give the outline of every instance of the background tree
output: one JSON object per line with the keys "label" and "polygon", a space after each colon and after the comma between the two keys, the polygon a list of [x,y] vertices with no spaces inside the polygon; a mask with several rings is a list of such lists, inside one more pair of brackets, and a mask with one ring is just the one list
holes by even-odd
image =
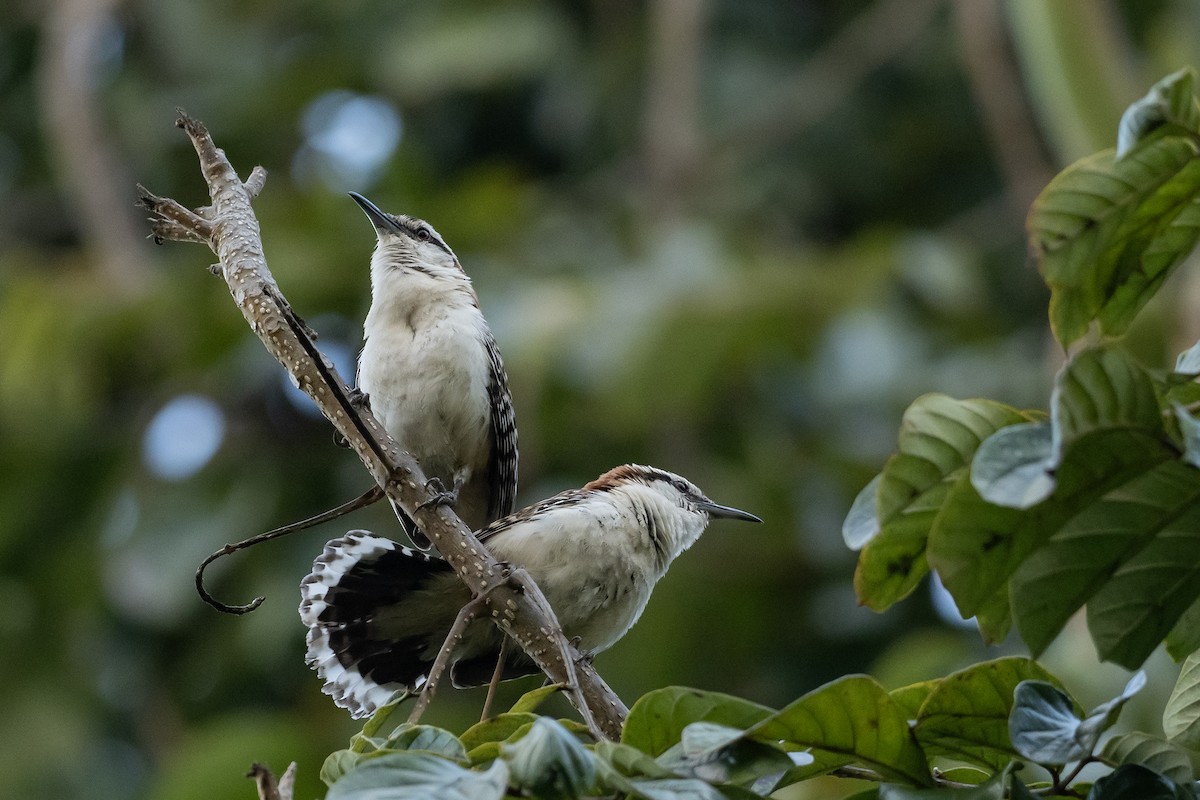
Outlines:
{"label": "background tree", "polygon": [[[245,621],[217,617],[193,598],[189,573],[213,547],[339,502],[364,487],[360,472],[245,333],[189,250],[151,250],[131,208],[133,176],[183,199],[195,184],[193,154],[168,125],[177,105],[203,117],[238,164],[263,163],[275,176],[258,206],[270,260],[293,305],[323,333],[323,347],[351,364],[366,303],[370,233],[342,192],[352,188],[435,221],[475,279],[509,366],[522,434],[522,502],[535,500],[627,459],[662,464],[769,520],[763,531],[709,537],[675,567],[639,625],[598,667],[627,700],[670,682],[720,690],[776,707],[839,675],[866,668],[894,687],[988,656],[975,632],[947,626],[926,590],[882,615],[856,608],[839,527],[852,498],[894,448],[897,419],[914,397],[930,390],[1043,408],[1050,381],[1042,283],[1023,263],[1022,215],[1034,193],[1066,162],[1111,144],[1119,111],[1158,77],[1198,58],[1190,3],[822,3],[440,4],[116,3],[74,1],[16,6],[0,37],[0,493],[0,640],[11,655],[0,667],[11,707],[0,727],[0,764],[14,792],[69,797],[244,797],[246,759],[315,764],[356,730],[323,696],[302,663],[295,583],[339,524],[228,564],[214,586],[230,596],[268,594],[268,604]],[[1200,338],[1185,278],[1144,314],[1127,341],[1150,364]],[[1068,628],[1044,658],[1089,708],[1118,693],[1127,674],[1092,667],[1085,639]],[[445,696],[430,721],[461,730],[479,698]],[[351,524],[386,531],[387,513],[365,512]],[[312,769],[299,775],[299,796],[322,790]]]}

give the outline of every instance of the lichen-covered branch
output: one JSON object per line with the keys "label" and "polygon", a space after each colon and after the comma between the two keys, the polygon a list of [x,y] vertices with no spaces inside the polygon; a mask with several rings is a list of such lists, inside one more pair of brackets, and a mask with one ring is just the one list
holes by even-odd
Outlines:
{"label": "lichen-covered branch", "polygon": [[220,259],[219,271],[251,329],[350,445],[379,486],[415,520],[471,591],[486,603],[487,613],[516,641],[550,679],[570,689],[567,693],[595,735],[617,739],[628,709],[566,639],[542,593],[522,571],[515,572],[495,560],[451,509],[431,501],[420,465],[392,439],[372,414],[351,402],[350,389],[314,344],[312,332],[290,307],[266,266],[258,223],[250,203],[264,185],[265,172],[257,167],[244,184],[222,151],[216,147],[204,126],[181,112],[177,125],[185,130],[196,149],[212,200],[211,205],[194,211],[139,187],[139,203],[152,213],[152,231],[157,240],[204,241]]}

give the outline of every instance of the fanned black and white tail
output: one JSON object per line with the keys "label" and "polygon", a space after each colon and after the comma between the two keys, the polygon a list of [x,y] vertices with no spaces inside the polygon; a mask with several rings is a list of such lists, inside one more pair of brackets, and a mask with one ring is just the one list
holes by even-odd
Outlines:
{"label": "fanned black and white tail", "polygon": [[430,618],[428,599],[422,602],[421,595],[445,590],[437,585],[439,576],[446,576],[452,585],[457,582],[447,563],[364,531],[352,531],[328,543],[301,584],[300,617],[308,628],[306,661],[325,680],[323,691],[355,718],[370,716],[398,690],[415,690],[421,686],[451,621]]}

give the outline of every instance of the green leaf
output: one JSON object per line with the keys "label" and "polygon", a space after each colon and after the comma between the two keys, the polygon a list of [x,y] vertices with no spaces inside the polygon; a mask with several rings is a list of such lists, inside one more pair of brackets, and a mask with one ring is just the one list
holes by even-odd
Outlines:
{"label": "green leaf", "polygon": [[660,755],[680,740],[683,731],[690,723],[706,721],[744,730],[774,713],[773,709],[729,695],[681,687],[668,687],[650,692],[638,699],[630,710],[622,732],[622,742],[653,756]]}
{"label": "green leaf", "polygon": [[789,756],[774,746],[747,738],[742,730],[706,722],[689,724],[683,731],[680,743],[659,757],[658,763],[681,776],[698,778],[713,784],[729,783],[744,785],[766,775],[785,773],[795,765]]}
{"label": "green leaf", "polygon": [[1034,680],[1023,681],[1016,689],[1013,709],[1009,721],[1010,735],[1014,748],[1023,756],[1039,763],[1060,765],[1089,757],[1093,752],[1103,732],[1115,723],[1124,704],[1146,685],[1146,674],[1138,671],[1129,681],[1121,694],[1094,709],[1082,720],[1076,715],[1074,701],[1058,688],[1047,682]]}
{"label": "green leaf", "polygon": [[672,779],[642,780],[630,781],[634,795],[651,800],[725,800],[725,796],[720,790],[698,779],[676,778]]}
{"label": "green leaf", "polygon": [[681,777],[662,765],[656,759],[629,745],[605,740],[596,743],[592,748],[595,755],[605,763],[609,764],[621,774],[628,777],[642,777],[654,779]]}
{"label": "green leaf", "polygon": [[1200,420],[1195,419],[1181,404],[1176,402],[1171,404],[1184,441],[1184,450],[1183,459],[1192,466],[1200,467]]}
{"label": "green leaf", "polygon": [[361,732],[351,737],[350,750],[359,753],[369,752],[380,747],[383,740],[378,735],[395,710],[412,695],[406,691],[397,693],[380,707],[364,724]]}
{"label": "green leaf", "polygon": [[394,753],[368,759],[347,773],[329,789],[325,800],[428,800],[435,797],[444,800],[499,800],[504,797],[508,781],[508,770],[504,761],[496,761],[485,771],[468,770],[439,757],[422,753]]}
{"label": "green leaf", "polygon": [[513,714],[533,713],[549,697],[561,691],[561,687],[556,684],[549,684],[525,693],[514,704],[508,713]]}
{"label": "green leaf", "polygon": [[1107,763],[1113,766],[1131,763],[1141,764],[1167,777],[1177,783],[1186,783],[1194,780],[1194,772],[1188,752],[1183,748],[1158,737],[1142,732],[1135,731],[1111,738],[1105,743],[1099,755]]}
{"label": "green leaf", "polygon": [[1082,760],[1091,754],[1091,749],[1076,741],[1074,736],[1081,722],[1074,712],[1074,703],[1064,692],[1048,683],[1040,681],[1024,681],[1016,687],[1014,705],[1009,720],[1010,738],[1014,748],[1020,755],[1041,764],[1058,765]]}
{"label": "green leaf", "polygon": [[953,597],[964,619],[975,615],[994,598],[1025,559],[1046,542],[1049,537],[1096,500],[1159,463],[1175,458],[1176,452],[1158,436],[1128,429],[1119,428],[1091,433],[1073,442],[1057,472],[1057,486],[1052,497],[1026,511],[1002,507],[984,501],[967,479],[962,479],[951,489],[930,533],[926,556]]}
{"label": "green leaf", "polygon": [[467,752],[461,741],[450,732],[440,728],[426,725],[410,725],[406,723],[397,727],[385,741],[381,749],[400,751],[424,751],[456,761],[465,762],[467,758]]}
{"label": "green leaf", "polygon": [[1145,141],[1119,160],[1111,149],[1080,160],[1056,176],[1033,203],[1027,221],[1031,250],[1051,292],[1050,317],[1055,336],[1064,346],[1080,338],[1093,320],[1099,320],[1104,334],[1119,335],[1171,271],[1189,254],[1199,230],[1186,219],[1175,233],[1170,230],[1175,220],[1194,200],[1200,188],[1200,163],[1195,159],[1200,148],[1193,134],[1164,136]]}
{"label": "green leaf", "polygon": [[972,463],[971,482],[980,496],[989,502],[1011,508],[1024,509],[1041,502],[1054,490],[1055,482],[1050,472],[1056,465],[1058,457],[1053,436],[1053,426],[1048,422],[1015,424],[999,431],[982,443]]}
{"label": "green leaf", "polygon": [[327,786],[331,786],[345,774],[354,768],[358,761],[362,758],[362,754],[348,749],[342,749],[334,752],[327,756],[321,767],[319,777]]}
{"label": "green leaf", "polygon": [[1193,88],[1195,77],[1194,69],[1187,67],[1169,75],[1155,84],[1145,96],[1129,106],[1123,114],[1119,124],[1117,154],[1119,159],[1150,134],[1161,129],[1165,125],[1173,125],[1185,131],[1200,132],[1200,107],[1197,103]]}
{"label": "green leaf", "polygon": [[1018,567],[1012,579],[1012,609],[1019,632],[1034,654],[1040,654],[1084,602],[1089,602],[1089,619],[1096,619],[1092,632],[1103,657],[1134,668],[1154,649],[1200,592],[1200,567],[1189,554],[1200,552],[1200,472],[1177,460],[1161,462],[1083,506]]}
{"label": "green leaf", "polygon": [[502,742],[511,739],[520,729],[529,727],[539,717],[531,713],[506,713],[477,723],[466,730],[459,738],[468,753],[485,743]]}
{"label": "green leaf", "polygon": [[881,784],[879,791],[879,800],[1003,800],[1010,769],[1005,769],[984,782],[972,787],[954,788],[919,789],[891,784]]}
{"label": "green leaf", "polygon": [[501,748],[502,757],[508,762],[511,780],[514,785],[539,798],[576,798],[593,786],[597,777],[596,757],[571,733],[553,719],[539,716],[525,735],[513,744],[504,744]]}
{"label": "green leaf", "polygon": [[[883,610],[909,594],[929,570],[924,555],[929,528],[949,489],[966,468],[980,443],[1002,428],[1027,420],[1028,416],[1008,406],[984,399],[957,400],[941,394],[929,394],[915,400],[904,414],[898,439],[898,452],[890,457],[879,477],[877,485],[873,522],[868,522],[869,504],[859,495],[842,531],[848,542],[863,543],[854,583],[861,602],[876,610]],[[868,535],[873,524],[878,529],[876,535]]]}
{"label": "green leaf", "polygon": [[1200,651],[1191,654],[1183,663],[1178,680],[1165,706],[1163,718],[1163,730],[1170,741],[1193,750],[1200,750]]}
{"label": "green leaf", "polygon": [[916,719],[920,708],[941,681],[937,680],[929,680],[892,690],[888,693],[893,701],[897,703],[909,719]]}
{"label": "green leaf", "polygon": [[1038,680],[1057,684],[1058,680],[1035,662],[1027,658],[1007,657],[977,664],[943,678],[922,705],[914,730],[918,741],[928,756],[939,756],[982,766],[994,772],[1002,770],[1017,754],[1009,735],[1009,719],[1013,706],[1015,688],[1025,680]]}
{"label": "green leaf", "polygon": [[843,522],[842,533],[844,542],[848,548],[854,551],[860,550],[881,531],[877,513],[877,494],[882,475],[876,475],[856,496],[846,517]]}
{"label": "green leaf", "polygon": [[1087,602],[1088,627],[1101,657],[1131,669],[1138,667],[1167,635],[1200,594],[1200,562],[1195,555],[1200,549],[1200,471],[1174,460],[1161,465],[1151,473],[1154,488],[1141,495],[1130,495],[1131,502],[1135,500],[1155,515],[1142,547],[1123,561],[1110,578]]}
{"label": "green leaf", "polygon": [[1127,764],[1118,767],[1110,774],[1096,780],[1087,796],[1087,800],[1185,800],[1191,793],[1185,793],[1171,780],[1139,764]]}
{"label": "green leaf", "polygon": [[1168,635],[1166,641],[1167,650],[1172,658],[1178,661],[1200,648],[1200,597],[1184,613],[1176,623]]}
{"label": "green leaf", "polygon": [[[1057,457],[1045,463],[1054,470],[1037,487],[1028,469],[1024,474],[1026,490],[1006,489],[1007,495],[1017,506],[1038,498],[1049,485],[1053,494],[1029,508],[1010,508],[987,502],[972,484],[961,479],[951,488],[930,532],[926,555],[966,619],[975,615],[995,597],[1020,564],[1050,536],[1098,498],[1156,464],[1176,458],[1177,452],[1166,442],[1154,384],[1146,373],[1116,348],[1095,348],[1081,352],[1059,372],[1052,401],[1052,436]],[[981,458],[991,452],[986,441],[975,457]],[[992,438],[1012,436],[1003,431]]]}
{"label": "green leaf", "polygon": [[[925,756],[909,729],[905,712],[873,678],[851,675],[831,682],[803,696],[775,714],[747,730],[747,736],[769,743],[781,742],[786,749],[811,749],[818,769],[824,771],[852,762],[860,763],[890,779],[918,786],[931,785],[931,780]],[[788,774],[797,780],[801,774],[794,771]]]}

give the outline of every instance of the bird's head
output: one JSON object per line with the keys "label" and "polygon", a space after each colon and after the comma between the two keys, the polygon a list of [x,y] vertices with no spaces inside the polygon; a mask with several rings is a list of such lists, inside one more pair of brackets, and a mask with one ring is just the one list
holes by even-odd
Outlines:
{"label": "bird's head", "polygon": [[374,227],[377,237],[377,246],[372,262],[372,271],[376,280],[382,280],[391,272],[425,275],[434,279],[452,279],[455,283],[467,279],[455,254],[430,224],[414,217],[386,213],[360,194],[351,191],[350,196],[363,210]]}

